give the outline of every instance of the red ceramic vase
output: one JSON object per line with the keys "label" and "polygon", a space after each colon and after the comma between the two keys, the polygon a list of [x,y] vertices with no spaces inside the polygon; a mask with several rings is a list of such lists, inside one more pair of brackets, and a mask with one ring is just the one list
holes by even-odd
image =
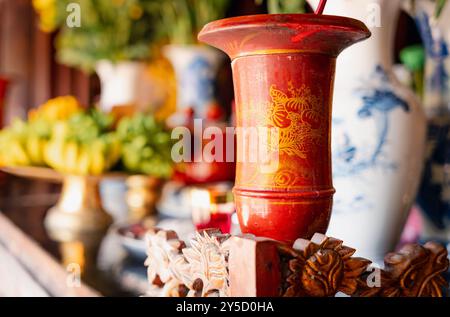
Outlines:
{"label": "red ceramic vase", "polygon": [[333,85],[336,58],[343,49],[370,36],[370,32],[361,21],[343,17],[308,14],[262,15],[238,17],[215,21],[205,26],[199,35],[199,40],[223,50],[231,57],[237,110],[237,154],[236,179],[234,194],[240,225],[243,232],[291,243],[298,238],[311,238],[315,232],[325,233],[330,219],[334,189],[332,185],[330,140]]}

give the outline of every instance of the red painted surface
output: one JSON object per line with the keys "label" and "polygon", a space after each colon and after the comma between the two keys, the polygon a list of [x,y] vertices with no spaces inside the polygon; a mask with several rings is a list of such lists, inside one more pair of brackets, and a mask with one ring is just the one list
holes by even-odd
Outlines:
{"label": "red painted surface", "polygon": [[230,213],[225,213],[218,212],[214,213],[211,213],[209,221],[202,223],[196,223],[195,225],[197,230],[202,230],[211,228],[215,228],[219,229],[222,233],[230,233],[231,226],[232,222],[231,217],[232,219],[232,214]]}
{"label": "red painted surface", "polygon": [[[192,162],[184,162],[179,169],[174,172],[173,179],[188,185],[195,185],[219,182],[233,181],[235,174],[235,170],[236,166],[234,161],[227,162],[227,144],[230,138],[227,134],[224,123],[218,122],[204,122],[202,130],[196,131],[192,125],[186,126],[190,129],[192,137],[190,141],[192,157],[191,158]],[[204,138],[205,129],[210,126],[217,127],[222,130],[222,138],[221,142],[222,146],[220,158],[220,161],[214,160],[214,157],[210,157],[210,152],[205,150],[206,145],[214,140]],[[193,143],[198,142],[199,145],[197,149]]]}
{"label": "red painted surface", "polygon": [[0,128],[2,128],[3,124],[4,106],[5,99],[6,97],[6,93],[9,81],[4,78],[0,77]]}
{"label": "red painted surface", "polygon": [[[258,132],[258,143],[254,141],[248,132],[237,132],[238,159],[234,192],[240,224],[243,232],[292,243],[297,238],[310,238],[316,232],[325,233],[329,222],[334,192],[331,175],[331,109],[336,56],[345,48],[370,36],[370,33],[362,22],[350,18],[307,14],[303,15],[264,15],[233,18],[216,21],[206,25],[199,36],[200,40],[225,51],[233,60],[232,64],[237,110],[237,127],[249,130],[259,127],[267,128]],[[256,160],[248,159],[261,151],[270,157],[269,162],[258,156]],[[277,132],[278,137],[274,139],[269,129]]]}

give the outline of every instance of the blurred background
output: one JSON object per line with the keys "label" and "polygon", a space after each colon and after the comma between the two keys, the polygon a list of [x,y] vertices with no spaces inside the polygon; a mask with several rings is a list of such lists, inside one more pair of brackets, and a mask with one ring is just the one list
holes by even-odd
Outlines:
{"label": "blurred background", "polygon": [[[221,53],[197,42],[196,35],[205,23],[219,18],[274,12],[312,12],[311,7],[303,1],[292,1],[291,7],[278,1],[176,0],[171,1],[103,0],[56,1],[48,0],[0,0],[0,127],[5,128],[0,137],[0,211],[31,238],[62,263],[83,263],[83,273],[87,282],[106,295],[141,294],[145,291],[145,245],[142,239],[146,229],[157,225],[175,230],[187,237],[197,228],[219,227],[226,232],[240,232],[235,218],[231,190],[234,180],[234,163],[209,163],[173,164],[170,158],[170,127],[185,126],[192,130],[192,118],[202,118],[205,126],[220,126],[226,139],[225,127],[234,125],[233,85],[229,58]],[[402,83],[414,90],[419,99],[424,95],[426,44],[417,15],[407,9],[401,11],[394,27],[393,70]],[[406,228],[394,228],[403,232],[402,242],[416,242],[422,238],[422,219],[416,206],[409,215]],[[65,227],[65,208],[71,210],[79,216]],[[108,238],[100,250],[100,265],[96,264],[99,246],[108,231]],[[72,3],[79,4],[81,16],[77,17],[78,7],[67,7]],[[436,8],[441,2],[426,1]],[[96,215],[91,220],[86,212]]]}

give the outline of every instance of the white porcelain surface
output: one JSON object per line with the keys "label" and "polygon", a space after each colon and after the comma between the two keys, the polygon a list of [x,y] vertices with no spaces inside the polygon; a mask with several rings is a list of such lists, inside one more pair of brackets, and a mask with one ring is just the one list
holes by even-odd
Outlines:
{"label": "white porcelain surface", "polygon": [[101,88],[100,107],[103,111],[108,112],[115,106],[119,106],[136,104],[142,102],[140,96],[141,87],[144,82],[145,63],[136,62],[120,62],[115,64],[106,60],[102,60],[96,64],[96,72],[100,78]]}
{"label": "white porcelain surface", "polygon": [[[333,160],[333,180],[336,191],[331,222],[327,234],[343,240],[347,244],[357,249],[358,255],[370,258],[375,261],[380,261],[385,253],[393,250],[399,238],[417,191],[423,163],[426,128],[425,118],[417,98],[411,91],[403,87],[392,72],[393,56],[393,43],[400,7],[400,0],[334,0],[327,3],[325,14],[346,16],[362,20],[372,32],[371,38],[355,45],[343,52],[337,61],[333,110],[332,150]],[[315,7],[319,1],[308,1]]]}

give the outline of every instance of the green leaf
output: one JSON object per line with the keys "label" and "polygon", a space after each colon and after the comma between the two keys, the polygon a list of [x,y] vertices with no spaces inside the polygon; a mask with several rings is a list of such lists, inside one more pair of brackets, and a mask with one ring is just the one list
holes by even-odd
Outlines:
{"label": "green leaf", "polygon": [[268,0],[267,3],[268,10],[270,14],[285,14],[304,13],[305,11],[305,0]]}

